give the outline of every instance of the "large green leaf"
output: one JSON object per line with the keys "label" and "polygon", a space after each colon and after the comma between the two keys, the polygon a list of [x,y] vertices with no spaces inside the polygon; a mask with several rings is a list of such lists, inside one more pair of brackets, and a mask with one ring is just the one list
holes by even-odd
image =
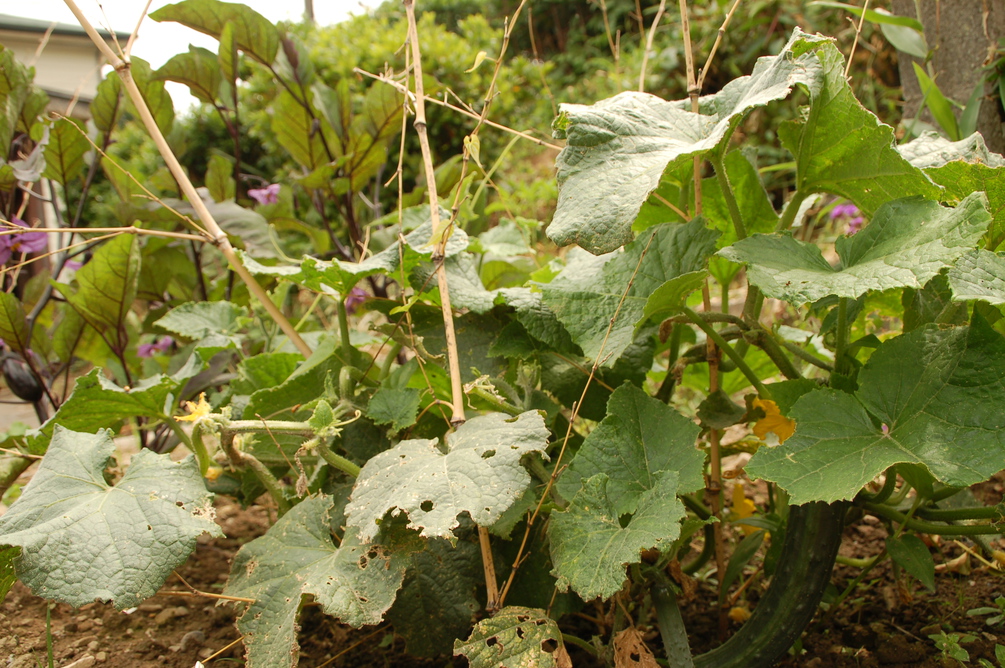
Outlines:
{"label": "large green leaf", "polygon": [[226,24],[231,22],[236,45],[243,51],[264,65],[269,66],[275,59],[279,45],[279,34],[274,25],[263,16],[246,5],[215,0],[184,0],[172,5],[168,5],[150,13],[150,18],[156,21],[174,21],[215,38],[219,38]]}
{"label": "large green leaf", "polygon": [[501,414],[490,414],[472,418],[446,438],[446,452],[441,452],[435,440],[407,440],[369,460],[358,477],[346,512],[348,526],[358,527],[362,541],[376,536],[379,523],[388,511],[395,509],[408,515],[410,528],[418,529],[424,537],[453,537],[452,530],[459,525],[458,515],[466,511],[478,525],[490,526],[520,497],[531,479],[520,463],[522,457],[533,452],[544,453],[550,433],[538,411],[528,411],[514,418]]}
{"label": "large green leaf", "polygon": [[[161,133],[167,136],[172,128],[175,116],[172,98],[165,88],[164,81],[157,78],[148,62],[133,55],[130,59],[130,72]],[[127,107],[134,108],[130,100]]]}
{"label": "large green leaf", "polygon": [[793,503],[850,499],[867,483],[895,463],[910,463],[924,465],[937,479],[949,485],[966,486],[985,480],[999,470],[1005,453],[1005,339],[977,317],[971,327],[944,329],[932,324],[882,343],[859,373],[859,390],[853,395],[834,390],[811,391],[796,402],[788,415],[797,422],[796,433],[781,446],[760,448],[746,468],[748,474],[776,482],[790,492]]}
{"label": "large green leaf", "polygon": [[799,304],[818,300],[829,295],[856,298],[871,290],[878,291],[902,287],[921,288],[932,278],[978,243],[990,221],[984,193],[973,193],[954,208],[946,208],[937,203],[914,197],[895,201],[880,207],[872,221],[860,232],[850,237],[839,237],[836,250],[842,261],[834,268],[824,258],[816,245],[798,241],[788,234],[754,235],[718,252],[720,256],[748,265],[748,279],[769,296]]}
{"label": "large green leaf", "polygon": [[46,167],[42,175],[55,181],[64,186],[81,173],[86,166],[84,158],[91,147],[80,122],[69,118],[61,118],[52,123],[49,140],[44,149]]}
{"label": "large green leaf", "polygon": [[110,433],[84,434],[57,428],[45,458],[23,494],[0,519],[0,544],[23,548],[15,563],[18,576],[36,595],[69,603],[76,607],[98,600],[112,602],[119,610],[136,605],[156,592],[167,577],[190,555],[200,534],[222,535],[222,531],[212,518],[211,496],[205,491],[196,461],[190,457],[178,463],[145,449],[134,455],[124,477],[113,488],[102,475],[115,449]]}
{"label": "large green leaf", "polygon": [[[136,297],[141,262],[140,245],[135,235],[125,234],[111,239],[96,252],[90,261],[77,271],[75,277],[78,288],[75,292],[60,284],[56,284],[71,305],[89,325],[101,332],[108,330],[119,332],[123,325]],[[111,341],[125,344],[121,337]]]}
{"label": "large green leaf", "polygon": [[610,597],[621,589],[626,578],[625,566],[640,562],[640,551],[656,548],[667,550],[680,533],[680,521],[685,515],[684,507],[676,497],[678,490],[678,477],[675,471],[666,471],[656,477],[651,488],[640,496],[636,509],[630,520],[624,525],[614,496],[608,488],[608,475],[600,473],[583,481],[582,488],[564,512],[553,512],[547,527],[554,569],[560,590],[571,588],[585,600]]}
{"label": "large green leaf", "polygon": [[809,35],[797,29],[779,55],[758,59],[751,75],[734,80],[716,94],[702,99],[701,114],[691,113],[689,101],[667,102],[647,94],[627,92],[591,106],[562,104],[555,135],[568,141],[558,159],[559,202],[548,236],[559,245],[576,243],[595,254],[609,252],[632,240],[631,228],[644,202],[657,187],[664,172],[672,172],[689,163],[692,157],[712,150],[721,151],[739,122],[753,109],[788,96],[796,84],[816,89],[822,71],[816,53],[825,48],[836,51],[825,38]]}
{"label": "large green leaf", "polygon": [[[702,220],[698,218],[686,224],[667,224],[651,228],[626,247],[623,253],[597,257],[577,255],[554,280],[542,286],[544,302],[557,316],[587,357],[596,358],[602,354],[605,359],[616,360],[631,342],[637,326],[642,324],[648,298],[655,291],[668,282],[688,273],[703,270],[709,256],[714,252],[717,233],[704,227]],[[608,329],[616,312],[617,317],[608,335]],[[631,279],[631,288],[625,293]]]}
{"label": "large green leaf", "polygon": [[188,52],[176,54],[156,71],[156,78],[181,83],[187,86],[193,95],[202,102],[209,104],[214,104],[219,96],[223,75],[217,55],[207,49],[190,45]]}
{"label": "large green leaf", "polygon": [[90,106],[91,115],[96,127],[103,133],[108,134],[115,127],[123,109],[122,90],[122,85],[117,73],[113,70],[98,84],[96,95]]}
{"label": "large green leaf", "polygon": [[[484,619],[475,626],[467,640],[454,642],[454,654],[466,656],[471,668],[560,668],[564,665],[571,665],[563,646],[562,635],[557,623],[542,609],[507,606],[490,618]],[[565,663],[558,660],[560,655],[565,655]],[[549,651],[548,647],[556,647]]]}
{"label": "large green leaf", "polygon": [[480,608],[476,593],[480,584],[484,584],[484,572],[478,547],[473,543],[461,540],[453,547],[448,540],[435,539],[427,542],[425,549],[414,554],[399,595],[387,615],[396,632],[405,638],[407,652],[414,656],[433,657],[450,653],[455,640],[463,636],[470,630],[473,616]]}
{"label": "large green leaf", "polygon": [[190,362],[172,376],[158,374],[138,382],[135,387],[125,389],[118,386],[104,376],[100,369],[94,369],[76,380],[72,394],[52,417],[36,430],[29,431],[28,442],[33,452],[39,453],[44,452],[57,426],[77,432],[95,433],[102,428],[112,427],[128,417],[145,417],[157,420],[169,420],[177,402],[179,393],[187,380],[201,369],[191,358]]}
{"label": "large green leaf", "polygon": [[[358,263],[353,263],[336,260],[323,261],[306,255],[299,266],[291,265],[265,266],[242,254],[242,261],[253,274],[281,277],[314,290],[343,295],[347,294],[358,281],[368,276],[396,272],[404,255],[406,273],[433,252],[432,248],[428,246],[432,229],[428,205],[414,207],[413,215],[424,222],[405,236],[405,249],[400,248],[400,242],[395,242],[384,250]],[[461,230],[455,230],[447,244],[446,256],[451,257],[467,248],[468,236]],[[441,209],[441,216],[449,216],[449,212]]]}
{"label": "large green leaf", "polygon": [[30,347],[29,330],[24,309],[20,301],[12,294],[0,291],[0,337],[9,348],[19,353],[23,353]]}
{"label": "large green leaf", "polygon": [[655,486],[657,478],[665,471],[678,473],[681,492],[688,493],[703,486],[704,454],[694,446],[700,429],[695,423],[664,403],[647,395],[642,389],[626,384],[616,389],[608,401],[606,417],[587,437],[569,467],[557,481],[558,490],[563,497],[570,499],[578,492],[584,480],[602,472],[609,477],[606,488],[617,515],[634,512],[642,496]]}
{"label": "large green leaf", "polygon": [[932,199],[939,199],[941,191],[923,172],[903,158],[896,148],[893,128],[880,122],[874,114],[863,107],[855,96],[844,74],[845,64],[844,57],[833,43],[828,43],[816,53],[821,70],[816,85],[809,87],[811,103],[804,119],[785,122],[779,129],[779,137],[783,146],[791,152],[796,162],[796,185],[798,192],[805,196],[818,192],[827,192],[841,196],[855,203],[869,217],[883,204],[908,195],[917,195]]}
{"label": "large green leaf", "polygon": [[333,498],[324,495],[305,499],[283,517],[263,536],[248,543],[235,556],[225,594],[255,599],[236,622],[246,644],[248,668],[291,668],[296,665],[299,651],[296,635],[296,621],[305,595],[313,596],[324,612],[353,627],[379,623],[401,586],[408,560],[406,554],[389,552],[383,546],[360,543],[355,529],[350,528],[337,546],[332,541],[329,514],[333,506]]}
{"label": "large green leaf", "polygon": [[325,143],[323,133],[315,125],[316,114],[306,107],[288,91],[282,89],[276,97],[271,114],[271,126],[277,140],[290,154],[292,158],[309,171],[313,171],[339,156],[329,153]]}
{"label": "large green leaf", "polygon": [[949,272],[948,277],[954,301],[980,300],[995,305],[1005,305],[1005,253],[992,253],[981,248],[962,257]]}
{"label": "large green leaf", "polygon": [[898,148],[915,166],[923,168],[931,179],[945,188],[944,200],[959,201],[974,192],[982,191],[986,194],[993,222],[989,230],[988,249],[997,249],[1005,239],[1005,158],[988,150],[980,134],[975,134],[957,142],[951,142],[933,133],[925,135]]}
{"label": "large green leaf", "polygon": [[245,313],[245,309],[231,302],[221,301],[219,302],[189,302],[176,307],[156,321],[155,325],[178,335],[191,339],[200,339],[212,334],[219,334],[227,336],[234,334],[240,325],[239,319]]}

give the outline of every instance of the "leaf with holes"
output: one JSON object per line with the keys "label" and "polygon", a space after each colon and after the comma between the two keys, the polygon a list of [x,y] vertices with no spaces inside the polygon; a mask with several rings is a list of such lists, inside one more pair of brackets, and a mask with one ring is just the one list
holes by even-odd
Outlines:
{"label": "leaf with holes", "polygon": [[834,390],[817,390],[800,397],[788,414],[796,423],[796,433],[781,446],[760,448],[745,469],[749,475],[778,483],[788,491],[794,504],[852,498],[862,487],[893,464],[908,463],[924,465],[937,480],[953,486],[967,486],[987,479],[1000,469],[1005,450],[1005,340],[977,316],[971,326],[944,329],[932,324],[883,342],[858,374],[859,390],[853,395]]}
{"label": "leaf with holes", "polygon": [[446,438],[446,452],[442,452],[435,440],[416,439],[403,441],[393,448],[375,456],[366,463],[357,479],[346,513],[348,525],[359,528],[361,541],[374,538],[385,513],[395,509],[408,515],[410,528],[418,529],[424,537],[453,537],[452,530],[459,525],[458,515],[466,511],[479,526],[491,526],[520,497],[530,482],[529,476],[520,463],[522,456],[535,452],[544,453],[550,433],[538,411],[528,411],[514,418],[501,414],[482,415],[469,420]]}
{"label": "leaf with holes", "polygon": [[657,476],[651,488],[639,497],[636,508],[629,521],[624,522],[625,513],[618,511],[618,499],[608,491],[609,477],[603,472],[584,480],[581,488],[564,512],[553,512],[548,527],[548,532],[555,575],[561,591],[570,588],[586,600],[609,597],[621,589],[626,578],[626,565],[640,562],[642,550],[669,548],[680,533],[680,521],[685,515],[684,507],[678,499],[678,474],[674,471],[666,471]]}
{"label": "leaf with holes", "polygon": [[787,234],[752,236],[720,251],[719,256],[748,265],[748,279],[767,295],[797,304],[815,301],[831,295],[855,299],[871,290],[878,291],[901,287],[920,288],[976,245],[991,221],[987,208],[987,199],[983,193],[973,193],[954,208],[943,207],[936,202],[915,198],[900,199],[881,206],[868,226],[851,237],[839,237],[836,244],[840,262],[835,268],[824,258],[816,245],[799,241]]}
{"label": "leaf with holes", "polygon": [[704,454],[694,446],[701,428],[671,407],[632,385],[626,384],[618,388],[608,400],[606,417],[587,437],[566,471],[558,480],[557,489],[564,498],[571,499],[580,489],[585,479],[602,472],[609,477],[606,488],[617,516],[635,511],[642,497],[653,488],[660,474],[667,471],[678,472],[681,492],[689,493],[703,486]]}
{"label": "leaf with holes", "polygon": [[353,627],[379,623],[400,588],[408,562],[406,550],[392,552],[381,546],[364,544],[351,527],[338,545],[332,542],[329,515],[333,506],[333,498],[322,495],[305,499],[286,514],[264,535],[244,545],[235,557],[225,591],[225,595],[255,599],[236,622],[246,644],[248,668],[291,668],[296,665],[299,649],[296,638],[296,621],[305,595],[313,596],[324,612]]}
{"label": "leaf with holes", "polygon": [[563,668],[563,661],[567,661],[561,633],[556,622],[550,618],[544,610],[507,605],[494,616],[477,623],[466,641],[457,640],[454,645],[455,656],[465,656],[472,668]]}
{"label": "leaf with holes", "polygon": [[39,596],[65,602],[76,607],[98,600],[112,602],[118,610],[133,607],[156,592],[165,580],[196,548],[196,539],[204,533],[222,537],[222,531],[212,518],[211,497],[205,490],[197,463],[191,456],[178,463],[145,449],[134,455],[124,477],[113,487],[106,482],[102,474],[116,448],[108,431],[92,434],[77,433],[58,427],[39,469],[20,497],[0,519],[0,545],[22,547],[14,563],[19,579]]}

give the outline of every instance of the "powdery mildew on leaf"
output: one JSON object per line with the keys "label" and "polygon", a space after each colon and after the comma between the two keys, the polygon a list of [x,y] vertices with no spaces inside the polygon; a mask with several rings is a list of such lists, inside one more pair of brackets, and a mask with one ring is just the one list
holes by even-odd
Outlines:
{"label": "powdery mildew on leaf", "polygon": [[914,463],[926,467],[936,479],[950,485],[966,486],[985,480],[998,471],[1005,456],[1005,340],[978,317],[972,326],[942,329],[933,324],[885,342],[876,351],[859,374],[859,389],[854,395],[834,390],[808,392],[796,402],[789,414],[796,422],[796,433],[781,446],[759,449],[746,468],[748,474],[778,483],[790,493],[793,504],[851,499],[864,485],[895,463]]}
{"label": "powdery mildew on leaf", "polygon": [[644,93],[626,92],[591,106],[563,104],[555,133],[568,142],[558,158],[559,203],[553,221],[546,233],[559,246],[575,243],[595,254],[607,253],[632,240],[632,226],[644,202],[657,187],[664,173],[690,163],[693,155],[721,149],[733,130],[752,109],[787,97],[797,84],[815,89],[823,72],[814,52],[830,41],[795,30],[780,55],[758,59],[751,75],[736,79],[716,94],[701,99],[701,114],[691,113],[689,100],[668,102]]}
{"label": "powdery mildew on leaf", "polygon": [[255,599],[238,620],[238,627],[244,636],[249,668],[291,668],[296,665],[299,648],[296,637],[296,622],[303,595],[312,595],[324,612],[353,627],[379,623],[392,603],[404,577],[407,558],[404,553],[392,555],[381,546],[361,543],[354,529],[349,528],[338,547],[332,541],[328,516],[333,504],[332,498],[323,495],[306,499],[292,509],[261,537],[245,545],[235,557],[225,594]]}
{"label": "powdery mildew on leaf", "polygon": [[535,452],[544,453],[549,433],[539,412],[528,411],[514,418],[501,414],[488,414],[471,419],[446,438],[447,452],[441,452],[435,440],[416,439],[403,441],[393,448],[371,458],[362,469],[346,509],[348,526],[358,527],[361,540],[369,540],[374,537],[385,514],[392,509],[405,512],[409,518],[409,527],[419,530],[424,537],[452,537],[452,530],[458,526],[458,515],[465,511],[481,526],[491,526],[523,492],[531,479],[520,463],[522,456]]}
{"label": "powdery mildew on leaf", "polygon": [[514,606],[507,606],[492,617],[477,623],[466,641],[457,640],[454,645],[454,652],[456,656],[464,655],[472,668],[564,668],[571,665],[563,645],[561,632],[556,622],[548,617],[544,610]]}
{"label": "powdery mildew on leaf", "polygon": [[155,593],[171,572],[188,558],[202,532],[217,536],[223,533],[207,511],[211,496],[205,489],[196,461],[191,457],[175,464],[169,457],[145,449],[136,454],[122,479],[113,488],[104,481],[103,472],[116,447],[105,429],[97,434],[76,433],[58,426],[39,469],[19,499],[0,519],[0,545],[21,546],[21,555],[14,561],[18,576],[36,595],[65,602],[77,607],[96,600],[111,601],[118,609],[131,608]]}

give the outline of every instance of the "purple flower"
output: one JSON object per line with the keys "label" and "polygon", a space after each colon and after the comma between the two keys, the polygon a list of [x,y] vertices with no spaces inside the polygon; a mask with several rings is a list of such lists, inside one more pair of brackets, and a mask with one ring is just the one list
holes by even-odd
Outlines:
{"label": "purple flower", "polygon": [[77,261],[73,260],[67,260],[64,264],[64,268],[68,270],[75,271],[79,270],[83,266],[82,262]]}
{"label": "purple flower", "polygon": [[137,351],[137,355],[142,358],[148,358],[152,357],[156,354],[165,352],[173,345],[174,341],[171,336],[166,336],[154,343],[139,344]]}
{"label": "purple flower", "polygon": [[364,303],[368,297],[367,293],[358,287],[353,287],[345,299],[345,305],[347,313],[351,314],[355,313],[357,307]]}
{"label": "purple flower", "polygon": [[278,202],[278,197],[280,190],[280,184],[271,184],[264,188],[248,190],[248,195],[261,205],[270,204]]}
{"label": "purple flower", "polygon": [[859,215],[859,209],[853,204],[848,203],[844,204],[838,204],[831,210],[829,215],[831,220],[835,220],[842,217],[846,217],[851,218]]}
{"label": "purple flower", "polygon": [[860,231],[864,220],[859,209],[854,204],[848,203],[835,205],[830,212],[829,216],[831,220],[835,220],[843,218],[848,219],[845,235],[851,236]]}
{"label": "purple flower", "polygon": [[[0,265],[5,264],[15,252],[27,254],[41,251],[48,248],[48,235],[43,232],[27,231],[19,233],[0,235]],[[29,224],[17,218],[12,218],[11,224],[30,230]]]}

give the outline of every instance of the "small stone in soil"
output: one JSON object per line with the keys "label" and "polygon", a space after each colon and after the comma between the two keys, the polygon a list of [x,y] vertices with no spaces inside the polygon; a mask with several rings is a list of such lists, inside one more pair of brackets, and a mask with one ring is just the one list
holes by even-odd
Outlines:
{"label": "small stone in soil", "polygon": [[195,630],[187,633],[182,637],[180,645],[181,651],[186,651],[194,647],[202,646],[206,639],[205,634],[200,630]]}

